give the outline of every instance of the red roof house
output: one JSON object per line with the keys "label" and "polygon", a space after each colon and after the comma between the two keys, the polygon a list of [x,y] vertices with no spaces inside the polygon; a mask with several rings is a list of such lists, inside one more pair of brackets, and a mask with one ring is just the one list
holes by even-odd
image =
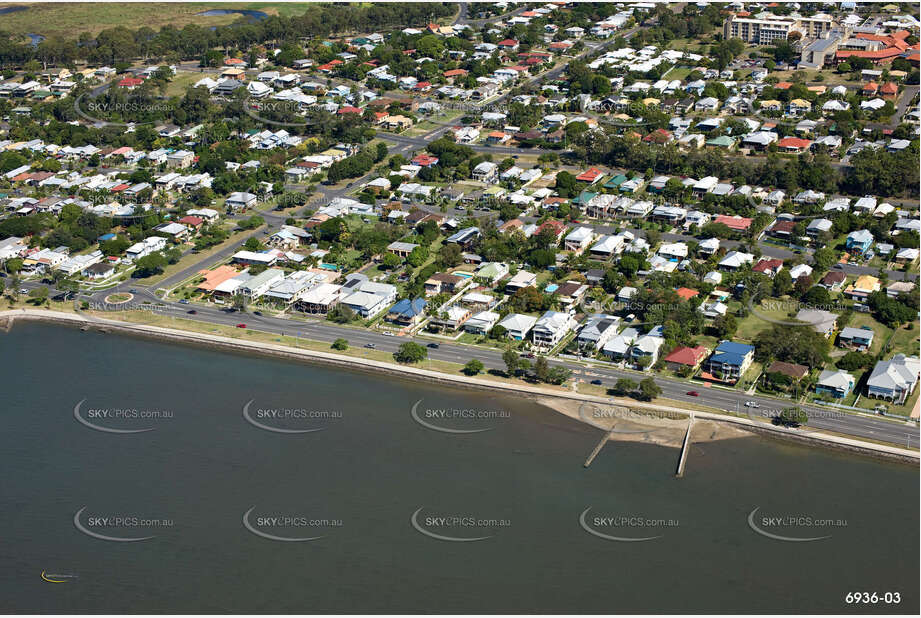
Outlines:
{"label": "red roof house", "polygon": [[439,160],[438,157],[426,154],[419,154],[410,161],[414,164],[423,167],[428,167],[437,164]]}
{"label": "red roof house", "polygon": [[124,77],[118,84],[119,87],[123,87],[127,88],[132,89],[144,83],[143,79],[131,77]]}
{"label": "red roof house", "polygon": [[778,141],[776,145],[781,150],[787,152],[799,153],[811,147],[812,141],[810,140],[792,137],[785,137]]}
{"label": "red roof house", "polygon": [[685,346],[680,346],[674,350],[664,359],[666,364],[671,370],[676,371],[685,367],[697,368],[707,356],[708,350],[702,346],[689,347]]}
{"label": "red roof house", "polygon": [[603,172],[596,168],[592,167],[577,176],[576,180],[584,182],[595,183],[603,176]]}
{"label": "red roof house", "polygon": [[752,219],[735,215],[731,216],[723,215],[719,215],[714,219],[714,223],[720,223],[725,225],[735,231],[744,231],[748,229],[752,223]]}
{"label": "red roof house", "polygon": [[767,275],[773,278],[783,267],[783,260],[777,259],[763,259],[751,269],[752,271]]}

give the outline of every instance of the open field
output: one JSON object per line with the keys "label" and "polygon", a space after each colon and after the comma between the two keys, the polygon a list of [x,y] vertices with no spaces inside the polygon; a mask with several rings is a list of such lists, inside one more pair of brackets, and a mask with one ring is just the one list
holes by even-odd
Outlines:
{"label": "open field", "polygon": [[180,28],[191,23],[205,27],[227,25],[241,18],[238,14],[211,16],[197,16],[198,12],[221,9],[234,9],[257,10],[272,15],[291,15],[305,12],[309,5],[302,3],[200,3],[54,3],[42,4],[12,2],[9,6],[29,6],[27,10],[13,12],[3,16],[2,27],[8,31],[18,33],[37,33],[47,37],[60,36],[74,38],[84,31],[94,34],[108,28],[123,26],[133,29],[146,26],[157,29],[168,24]]}

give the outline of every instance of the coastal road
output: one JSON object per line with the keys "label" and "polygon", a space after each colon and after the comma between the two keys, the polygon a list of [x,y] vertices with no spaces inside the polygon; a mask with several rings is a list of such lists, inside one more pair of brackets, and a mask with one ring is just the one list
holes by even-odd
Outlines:
{"label": "coastal road", "polygon": [[[402,342],[412,340],[424,345],[434,343],[432,339],[397,337],[378,331],[335,324],[321,319],[273,317],[223,309],[207,305],[194,305],[194,315],[192,305],[160,300],[150,289],[137,287],[133,305],[146,301],[156,307],[152,312],[175,318],[231,327],[244,322],[249,329],[329,343],[343,337],[354,348],[370,346],[379,351],[394,353]],[[791,401],[756,395],[717,386],[710,387],[675,379],[655,377],[664,397],[675,401],[693,403],[740,414],[748,414],[755,419],[772,417],[785,407],[795,405]],[[815,405],[801,406],[810,418],[807,426],[853,437],[914,446],[919,445],[919,431],[916,423],[852,413]],[[551,366],[561,366],[572,370],[574,378],[584,381],[601,380],[603,387],[611,388],[620,377],[637,381],[649,375],[592,360],[578,362],[568,359],[555,358],[550,360]],[[429,357],[434,360],[463,364],[472,359],[480,360],[487,369],[503,371],[502,350],[438,341],[438,348],[428,348]],[[96,306],[117,312],[120,308],[115,306],[105,307],[104,299],[112,290],[86,297]],[[23,287],[37,287],[40,283],[26,282]],[[747,408],[746,402],[755,402],[758,407]],[[687,393],[693,391],[699,393],[696,397]]]}

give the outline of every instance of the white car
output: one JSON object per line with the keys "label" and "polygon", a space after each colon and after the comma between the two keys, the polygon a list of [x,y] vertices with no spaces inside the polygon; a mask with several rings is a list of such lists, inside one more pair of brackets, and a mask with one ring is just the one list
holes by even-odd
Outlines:
{"label": "white car", "polygon": [[760,406],[757,402],[753,401],[748,401],[743,404],[747,407],[754,408],[759,408]]}

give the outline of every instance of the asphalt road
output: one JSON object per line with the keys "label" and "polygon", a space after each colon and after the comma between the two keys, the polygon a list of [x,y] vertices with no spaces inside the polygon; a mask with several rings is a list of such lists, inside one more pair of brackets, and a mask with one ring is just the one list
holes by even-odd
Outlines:
{"label": "asphalt road", "polygon": [[[410,338],[387,335],[379,331],[339,325],[317,318],[279,318],[238,311],[231,312],[214,306],[194,305],[194,315],[192,305],[161,301],[150,289],[126,282],[115,288],[89,296],[95,307],[117,312],[121,307],[105,305],[104,298],[117,290],[122,291],[135,290],[134,307],[145,301],[160,306],[154,312],[183,319],[228,326],[244,323],[250,329],[330,343],[338,338],[346,338],[352,347],[373,346],[377,351],[392,352]],[[918,425],[914,423],[849,413],[814,405],[801,406],[810,418],[808,426],[854,437],[888,442],[899,445],[919,445]],[[791,402],[714,386],[710,387],[673,379],[655,377],[656,382],[663,391],[663,397],[681,402],[695,403],[732,412],[749,413],[753,418],[772,417]],[[463,364],[472,359],[479,359],[487,369],[504,370],[501,350],[438,341],[438,347],[428,349],[430,359]],[[567,359],[553,358],[549,364],[569,368],[575,377],[585,381],[600,380],[604,386],[611,387],[618,378],[628,378],[638,381],[646,375],[590,360],[579,362]],[[431,339],[411,338],[424,346],[431,343]],[[22,287],[31,288],[42,284],[28,281]],[[746,402],[755,402],[759,407],[746,407]]]}

